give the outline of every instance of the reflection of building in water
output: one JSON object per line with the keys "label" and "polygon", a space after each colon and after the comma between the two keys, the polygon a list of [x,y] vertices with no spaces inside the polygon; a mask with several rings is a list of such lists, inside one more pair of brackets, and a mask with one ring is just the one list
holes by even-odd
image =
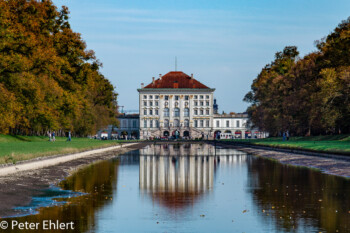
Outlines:
{"label": "reflection of building in water", "polygon": [[214,155],[214,147],[208,144],[164,144],[153,146],[148,146],[140,150],[141,155],[150,155],[169,156],[177,156],[184,155],[189,156],[187,155],[203,156]]}
{"label": "reflection of building in water", "polygon": [[213,187],[214,165],[214,157],[210,156],[192,156],[188,157],[182,156],[177,157],[171,156],[146,156],[142,155],[140,158],[140,189],[155,192],[203,192]]}
{"label": "reflection of building in water", "polygon": [[221,149],[217,148],[215,153],[216,155],[216,159],[220,167],[230,165],[235,165],[245,164],[248,158],[247,154],[244,152],[243,152],[236,150]]}
{"label": "reflection of building in water", "polygon": [[154,201],[158,202],[163,205],[170,208],[177,208],[186,206],[193,202],[209,190],[213,189],[214,181],[214,174],[218,167],[229,165],[235,163],[239,164],[247,159],[246,154],[237,150],[223,149],[217,149],[215,154],[215,149],[212,145],[204,144],[163,144],[159,145],[152,145],[140,150],[139,184],[140,190],[150,195]]}

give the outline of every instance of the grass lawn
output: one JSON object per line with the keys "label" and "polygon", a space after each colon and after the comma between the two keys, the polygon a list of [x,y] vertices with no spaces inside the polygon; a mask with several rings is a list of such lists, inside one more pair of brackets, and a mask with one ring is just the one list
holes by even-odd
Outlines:
{"label": "grass lawn", "polygon": [[22,136],[0,135],[0,164],[9,163],[16,163],[17,161],[26,160],[38,157],[60,154],[64,154],[73,153],[90,149],[100,148],[109,146],[118,145],[120,141],[112,140],[100,140],[84,138],[72,138],[72,142],[67,142],[67,137],[56,137],[56,142],[49,142],[48,137],[32,136]]}
{"label": "grass lawn", "polygon": [[321,136],[299,137],[292,137],[287,141],[283,141],[280,137],[261,139],[249,139],[233,140],[240,142],[253,144],[258,145],[264,145],[273,147],[284,148],[290,148],[303,149],[313,151],[322,151],[326,152],[337,153],[350,154],[350,135],[337,135],[333,136]]}

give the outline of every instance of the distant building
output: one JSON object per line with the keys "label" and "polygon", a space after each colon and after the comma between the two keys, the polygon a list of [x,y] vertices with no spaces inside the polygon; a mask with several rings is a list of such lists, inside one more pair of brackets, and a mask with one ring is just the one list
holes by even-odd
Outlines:
{"label": "distant building", "polygon": [[213,119],[213,126],[214,134],[216,138],[226,139],[237,138],[262,138],[266,136],[263,132],[261,132],[256,128],[252,128],[249,122],[249,117],[247,113],[236,113],[226,114],[214,114]]}
{"label": "distant building", "polygon": [[139,138],[139,114],[119,114],[117,118],[119,122],[119,127],[111,125],[108,126],[107,129],[100,130],[97,134],[99,138],[104,139],[102,138],[108,137],[105,139],[120,139],[120,138],[124,139],[128,138],[129,139],[135,138],[135,139]]}

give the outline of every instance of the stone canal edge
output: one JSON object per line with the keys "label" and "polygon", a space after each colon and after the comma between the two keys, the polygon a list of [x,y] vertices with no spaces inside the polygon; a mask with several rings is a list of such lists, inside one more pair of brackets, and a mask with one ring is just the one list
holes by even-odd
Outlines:
{"label": "stone canal edge", "polygon": [[147,144],[143,143],[128,143],[127,145],[117,146],[91,150],[74,154],[52,156],[33,161],[33,160],[14,165],[6,166],[0,168],[0,200],[7,200],[5,201],[0,201],[0,218],[5,218],[11,216],[15,216],[19,213],[14,210],[14,207],[19,206],[27,206],[31,201],[33,196],[36,196],[42,194],[42,190],[52,186],[56,186],[64,179],[84,167],[98,162],[114,158],[119,155],[124,154],[129,151],[136,150],[142,148]]}
{"label": "stone canal edge", "polygon": [[334,155],[330,154],[318,153],[313,152],[313,153],[301,151],[292,150],[277,149],[273,149],[269,147],[254,146],[244,145],[239,145],[220,143],[216,144],[222,148],[230,148],[239,150],[255,156],[261,157],[274,160],[279,162],[283,164],[309,168],[318,170],[323,173],[342,177],[346,178],[350,178],[350,156]]}
{"label": "stone canal edge", "polygon": [[18,164],[7,165],[0,167],[0,176],[5,176],[19,172],[38,169],[53,166],[62,163],[82,158],[111,151],[128,147],[136,145],[138,143],[130,143],[124,146],[122,145],[114,146],[103,148],[90,150],[82,152],[70,154],[45,157],[40,158],[22,162]]}

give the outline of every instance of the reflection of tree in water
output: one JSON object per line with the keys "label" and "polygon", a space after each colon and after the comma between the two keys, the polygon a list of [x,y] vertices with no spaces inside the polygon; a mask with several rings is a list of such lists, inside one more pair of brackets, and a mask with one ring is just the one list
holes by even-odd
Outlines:
{"label": "reflection of tree in water", "polygon": [[[16,219],[21,222],[27,221],[30,222],[37,222],[42,223],[42,221],[47,219],[58,220],[61,222],[68,222],[73,221],[75,228],[74,232],[79,232],[94,231],[96,224],[95,213],[101,208],[112,201],[113,192],[114,192],[117,186],[117,181],[119,162],[118,158],[111,161],[103,161],[96,164],[93,164],[79,171],[61,182],[60,186],[64,189],[88,193],[87,195],[71,198],[69,199],[67,205],[45,208],[40,209],[40,213],[36,215],[31,215]],[[42,232],[48,232],[47,230]]]}
{"label": "reflection of tree in water", "polygon": [[261,215],[265,221],[269,221],[271,217],[276,221],[277,229],[283,229],[289,231],[293,231],[304,225],[312,226],[328,232],[340,232],[349,231],[350,225],[350,181],[343,178],[323,174],[314,170],[283,165],[265,159],[257,158],[251,160],[248,167],[249,173],[248,186],[252,187],[251,192]]}

